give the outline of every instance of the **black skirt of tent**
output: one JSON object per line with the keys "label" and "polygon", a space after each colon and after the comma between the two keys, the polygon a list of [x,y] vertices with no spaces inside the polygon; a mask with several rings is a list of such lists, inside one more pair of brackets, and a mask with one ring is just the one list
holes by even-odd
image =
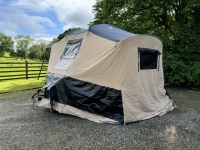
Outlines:
{"label": "black skirt of tent", "polygon": [[112,119],[122,123],[124,122],[123,108],[122,103],[122,98],[121,91],[119,90],[114,89],[83,81],[75,79],[70,77],[68,77],[61,79],[56,85],[58,98],[57,101],[58,102],[62,104],[66,104],[82,110]]}

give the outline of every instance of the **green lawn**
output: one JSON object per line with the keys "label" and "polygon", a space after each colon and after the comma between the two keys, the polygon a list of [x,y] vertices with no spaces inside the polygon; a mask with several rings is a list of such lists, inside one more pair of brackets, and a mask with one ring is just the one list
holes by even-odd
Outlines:
{"label": "green lawn", "polygon": [[[29,67],[36,66],[35,68],[28,68],[29,74],[37,74],[35,75],[29,75],[29,77],[35,76],[34,78],[28,79],[21,79],[5,80],[1,80],[0,83],[0,93],[10,92],[13,91],[17,91],[35,88],[40,88],[44,86],[45,82],[45,77],[40,77],[39,81],[38,79],[37,81],[37,76],[39,75],[39,71],[41,66],[41,64],[28,64]],[[0,67],[13,67],[20,66],[23,68],[0,68],[0,79],[8,79],[20,77],[24,77],[25,78],[26,71],[25,69],[25,61],[32,62],[43,62],[40,60],[35,60],[15,58],[11,58],[9,55],[9,53],[4,53],[6,54],[2,57],[0,57],[0,62],[23,62],[24,64],[0,64]],[[46,70],[44,70],[40,73],[45,73],[41,76],[45,76]],[[10,76],[9,78],[9,75],[22,75],[20,76]],[[46,63],[44,66],[48,66]],[[32,70],[38,70],[36,71],[30,71]],[[15,71],[21,71],[19,72],[13,72]],[[4,72],[6,71],[11,71],[9,72]],[[5,76],[7,77],[2,77]]]}
{"label": "green lawn", "polygon": [[13,80],[9,80],[1,81],[0,84],[1,85],[0,88],[0,93],[2,93],[14,91],[18,91],[30,89],[36,88],[40,88],[44,86],[45,84],[45,78],[40,78],[38,81],[37,78],[33,79],[23,79]]}
{"label": "green lawn", "polygon": [[3,57],[0,57],[0,62],[22,62],[26,61],[31,62],[42,62],[42,60],[34,59],[35,60],[30,59],[26,58],[28,59],[14,58],[10,57],[9,53],[5,53]]}

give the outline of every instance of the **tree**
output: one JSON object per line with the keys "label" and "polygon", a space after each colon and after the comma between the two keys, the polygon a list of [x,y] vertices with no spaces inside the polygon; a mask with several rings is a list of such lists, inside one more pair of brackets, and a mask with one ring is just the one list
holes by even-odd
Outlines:
{"label": "tree", "polygon": [[200,85],[200,80],[197,78],[200,74],[199,66],[200,58],[200,26],[199,22],[200,18],[200,4],[198,0],[170,0],[166,1],[154,0],[142,0],[144,1],[136,0],[99,0],[93,7],[93,12],[95,15],[94,21],[89,24],[90,26],[101,23],[106,23],[115,25],[121,28],[134,33],[139,34],[153,34],[157,36],[162,40],[164,47],[164,61],[165,67],[166,81],[173,84],[191,84]]}
{"label": "tree", "polygon": [[26,59],[24,58],[26,58],[26,54],[25,51],[21,50],[17,50],[16,55],[18,57]]}
{"label": "tree", "polygon": [[16,58],[17,57],[17,53],[13,50],[11,51],[10,52],[10,57]]}
{"label": "tree", "polygon": [[23,35],[19,35],[14,38],[14,39],[16,43],[16,47],[17,55],[18,56],[22,58],[26,59],[29,52],[29,49],[33,41],[33,40],[28,34],[27,36]]}
{"label": "tree", "polygon": [[41,58],[43,61],[45,56],[46,50],[50,42],[46,40],[42,39],[38,39],[37,41],[36,39],[36,44],[38,45],[39,49],[41,52]]}
{"label": "tree", "polygon": [[5,52],[9,52],[13,50],[13,46],[14,42],[12,41],[12,37],[7,36],[2,33],[0,33],[0,56],[3,56]]}
{"label": "tree", "polygon": [[33,45],[30,47],[28,57],[31,59],[41,59],[42,57],[42,52],[40,48],[40,46],[35,44],[36,45]]}
{"label": "tree", "polygon": [[51,48],[49,45],[46,49],[46,51],[44,55],[44,60],[47,60],[48,61],[50,56]]}
{"label": "tree", "polygon": [[68,32],[73,31],[78,29],[82,29],[79,27],[75,28],[70,28],[67,30],[65,30],[61,35],[60,33],[58,37],[57,38],[59,42]]}
{"label": "tree", "polygon": [[52,38],[54,39],[50,42],[48,44],[45,50],[44,56],[43,56],[45,61],[46,59],[48,61],[50,56],[51,48],[51,47],[53,44],[54,43],[58,42],[58,39],[56,38]]}
{"label": "tree", "polygon": [[55,43],[58,42],[58,38],[53,38],[53,39],[49,44]]}

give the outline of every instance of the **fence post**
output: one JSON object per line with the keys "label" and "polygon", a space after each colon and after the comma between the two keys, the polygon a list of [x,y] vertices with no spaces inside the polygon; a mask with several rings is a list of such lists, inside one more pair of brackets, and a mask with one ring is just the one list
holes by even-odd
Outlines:
{"label": "fence post", "polygon": [[43,68],[44,63],[44,59],[43,58],[42,64],[40,68],[39,75],[38,76],[38,80],[39,80],[41,72]]}
{"label": "fence post", "polygon": [[28,79],[28,61],[25,61],[26,74],[26,79]]}

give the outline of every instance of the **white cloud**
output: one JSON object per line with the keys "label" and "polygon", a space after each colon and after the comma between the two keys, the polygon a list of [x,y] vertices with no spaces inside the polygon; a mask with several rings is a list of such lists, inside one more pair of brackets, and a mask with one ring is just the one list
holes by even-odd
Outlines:
{"label": "white cloud", "polygon": [[0,0],[3,5],[0,6],[0,32],[4,31],[3,32],[8,35],[14,36],[18,34],[23,34],[26,30],[31,32],[25,32],[32,35],[30,36],[46,37],[53,36],[49,34],[58,35],[61,29],[66,30],[69,28],[75,27],[88,28],[89,22],[93,20],[94,16],[92,13],[92,6],[95,4],[96,0],[55,0],[14,0],[8,1],[4,0]]}
{"label": "white cloud", "polygon": [[55,6],[54,9],[57,15],[59,20],[68,24],[71,26],[78,26],[83,28],[87,28],[88,26],[87,24],[91,21],[93,20],[92,7],[94,0],[83,1],[77,0],[73,0],[75,1],[67,1],[67,4],[65,5],[64,6],[61,2],[60,5]]}
{"label": "white cloud", "polygon": [[8,21],[9,22],[6,22],[0,21],[0,29],[3,29],[4,30],[4,34],[11,36],[15,36],[16,35],[17,25],[14,24]]}
{"label": "white cloud", "polygon": [[[51,27],[55,27],[56,25],[49,19],[45,17],[36,16],[32,16],[31,19],[34,19],[32,20],[36,23],[44,23]],[[30,16],[29,15],[29,17],[30,17]]]}
{"label": "white cloud", "polygon": [[52,38],[56,38],[51,36],[49,37],[44,37],[34,38],[34,40],[37,40],[42,39],[47,41],[50,42],[54,39]]}
{"label": "white cloud", "polygon": [[10,34],[13,34],[18,31],[16,30],[20,27],[26,28],[26,29],[31,31],[35,34],[33,35],[44,35],[46,30],[45,29],[43,26],[43,24],[44,24],[51,27],[55,27],[56,25],[49,19],[44,17],[36,16],[32,16],[27,14],[21,10],[15,8],[3,6],[0,6],[0,19],[1,17],[3,21],[1,22],[4,22],[0,24],[1,27],[1,25],[3,26],[4,24],[4,28],[2,28],[8,31],[6,32],[10,31]]}
{"label": "white cloud", "polygon": [[20,8],[27,9],[31,10],[29,9],[36,11],[45,11],[49,9],[51,9],[51,5],[53,2],[56,3],[55,1],[51,0],[15,0],[17,1],[13,1],[11,4],[11,6],[19,7]]}
{"label": "white cloud", "polygon": [[63,31],[68,30],[70,28],[72,28],[72,26],[71,26],[67,24],[68,25],[63,26]]}
{"label": "white cloud", "polygon": [[12,5],[19,7],[23,7],[24,9],[28,9],[34,11],[46,11],[50,10],[55,12],[59,21],[67,24],[72,27],[77,27],[88,28],[88,23],[93,20],[94,16],[92,13],[92,6],[95,4],[96,0],[55,0],[36,0],[19,0],[12,3]]}

